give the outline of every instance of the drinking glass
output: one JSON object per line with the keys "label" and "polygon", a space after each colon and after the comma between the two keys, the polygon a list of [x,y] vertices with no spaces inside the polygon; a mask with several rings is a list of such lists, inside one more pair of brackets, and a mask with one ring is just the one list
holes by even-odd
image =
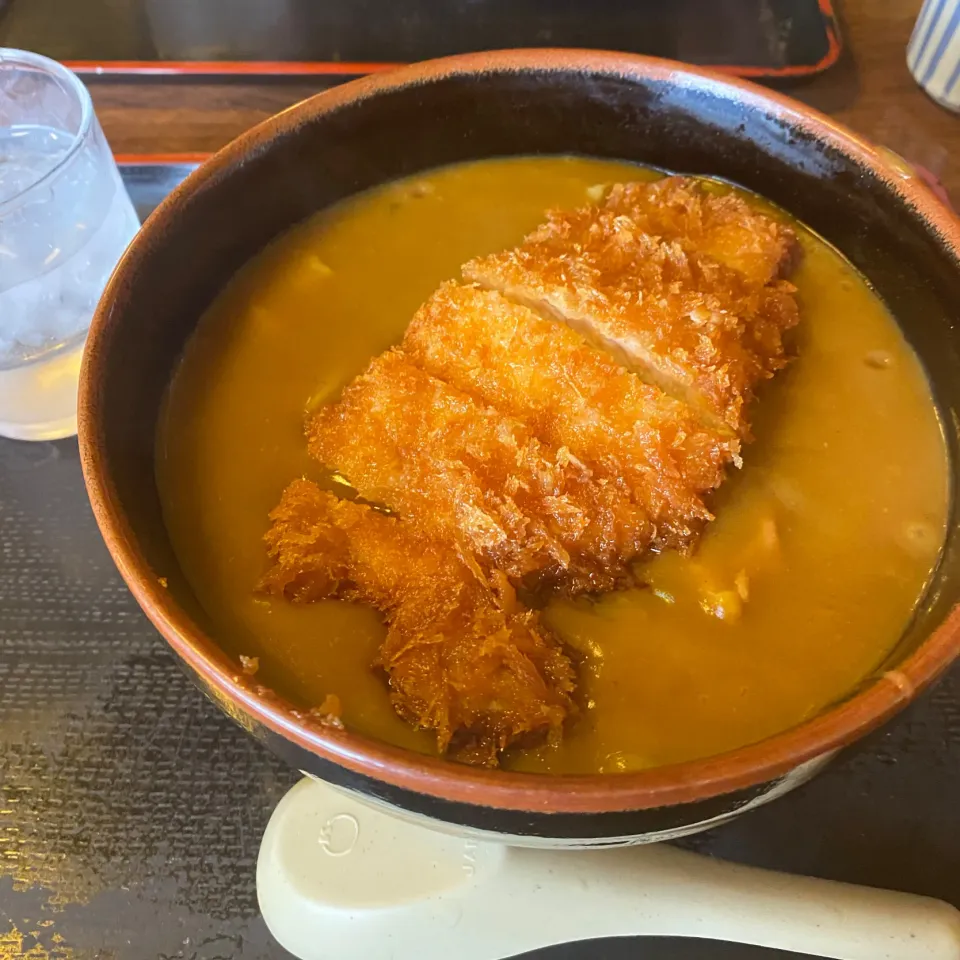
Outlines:
{"label": "drinking glass", "polygon": [[90,95],[79,79],[62,65],[33,53],[0,48],[0,435],[22,439],[51,439],[75,434],[77,380],[84,339],[97,303],[112,270],[140,225],[94,112]]}

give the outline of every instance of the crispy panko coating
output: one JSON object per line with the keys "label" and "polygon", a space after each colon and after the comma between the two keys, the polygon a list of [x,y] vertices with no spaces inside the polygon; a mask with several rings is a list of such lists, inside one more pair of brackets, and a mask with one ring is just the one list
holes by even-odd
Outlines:
{"label": "crispy panko coating", "polygon": [[382,504],[417,522],[435,539],[456,543],[465,562],[500,569],[515,582],[531,589],[552,588],[572,593],[611,589],[627,576],[627,564],[647,548],[656,530],[645,509],[632,501],[619,483],[594,476],[569,450],[542,443],[525,425],[414,366],[401,350],[394,349],[380,356],[344,390],[340,403],[323,408],[307,426],[309,450],[321,463],[343,475],[366,501]]}
{"label": "crispy panko coating", "polygon": [[384,615],[389,630],[378,661],[388,675],[393,705],[400,715],[414,726],[435,731],[439,750],[466,762],[495,765],[500,752],[512,744],[559,737],[565,720],[576,711],[571,696],[575,686],[574,667],[535,613],[521,608],[502,576],[491,584],[478,578],[450,545],[423,535],[416,525],[350,500],[342,500],[301,478],[289,485],[271,516],[272,525],[265,537],[271,565],[261,584],[262,589],[296,602],[335,598],[369,603]]}
{"label": "crispy panko coating", "polygon": [[[621,190],[614,206],[587,206],[572,212],[555,212],[516,249],[473,260],[463,266],[464,279],[504,293],[509,299],[535,308],[566,323],[668,394],[689,404],[706,424],[745,438],[750,436],[746,413],[756,385],[787,363],[782,334],[799,321],[793,287],[783,280],[765,285],[709,256],[646,232],[644,214],[633,216]],[[762,214],[751,211],[751,223]]]}
{"label": "crispy panko coating", "polygon": [[701,496],[721,484],[725,464],[737,458],[738,442],[701,425],[687,407],[644,383],[570,328],[543,318],[526,307],[513,304],[497,292],[447,282],[418,311],[406,332],[402,348],[410,359],[427,372],[525,424],[532,434],[555,447],[567,449],[597,477],[623,484],[656,524],[661,545],[687,547],[710,515]]}
{"label": "crispy panko coating", "polygon": [[685,252],[703,254],[742,274],[755,286],[764,286],[788,275],[800,259],[800,246],[795,232],[788,226],[753,206],[740,195],[730,192],[718,193],[692,177],[672,176],[650,183],[612,184],[601,205],[602,209],[617,216],[627,215],[645,232],[664,240],[678,242]]}

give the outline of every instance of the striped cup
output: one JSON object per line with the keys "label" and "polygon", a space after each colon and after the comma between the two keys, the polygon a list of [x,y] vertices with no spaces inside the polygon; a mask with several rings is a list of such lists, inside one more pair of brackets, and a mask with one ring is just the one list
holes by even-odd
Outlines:
{"label": "striped cup", "polygon": [[907,49],[907,64],[917,82],[931,98],[948,109],[960,112],[960,0],[925,0]]}

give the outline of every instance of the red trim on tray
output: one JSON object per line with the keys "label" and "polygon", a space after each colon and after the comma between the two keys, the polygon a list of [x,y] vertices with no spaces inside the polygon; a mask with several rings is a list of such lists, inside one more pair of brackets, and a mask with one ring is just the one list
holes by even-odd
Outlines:
{"label": "red trim on tray", "polygon": [[[401,62],[251,61],[148,61],[125,60],[85,61],[65,61],[65,66],[81,75],[105,76],[158,77],[171,76],[214,77],[354,77],[385,72],[407,65]],[[755,66],[715,65],[710,68],[721,73],[744,77],[773,79],[806,77],[821,73],[836,63],[843,51],[833,0],[817,0],[823,18],[828,44],[827,53],[815,64],[770,68]]]}
{"label": "red trim on tray", "polygon": [[402,63],[353,62],[247,61],[163,61],[107,60],[103,61],[64,61],[64,65],[80,75],[111,76],[291,76],[360,76],[387,71],[400,67]]}
{"label": "red trim on tray", "polygon": [[114,155],[115,162],[120,165],[166,165],[189,164],[201,164],[213,154],[209,152],[184,152],[180,153],[119,153]]}

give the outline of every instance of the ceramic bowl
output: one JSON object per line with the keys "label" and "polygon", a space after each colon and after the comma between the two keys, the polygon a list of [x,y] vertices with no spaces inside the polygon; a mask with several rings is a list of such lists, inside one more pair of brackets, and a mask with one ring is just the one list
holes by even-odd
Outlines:
{"label": "ceramic bowl", "polygon": [[954,489],[945,549],[932,584],[912,623],[883,669],[847,699],[795,729],[720,756],[635,773],[585,776],[548,776],[476,769],[413,753],[349,731],[337,732],[312,724],[291,705],[245,678],[234,660],[218,647],[201,609],[178,570],[163,524],[154,476],[154,436],[161,399],[179,355],[202,313],[235,272],[272,238],[314,212],[359,191],[440,165],[504,155],[572,153],[642,162],[674,171],[717,175],[757,191],[793,213],[846,254],[884,298],[928,370],[954,463],[960,422],[960,360],[954,328],[960,307],[960,232],[952,215],[898,159],[800,104],[747,83],[667,62],[627,55],[571,51],[507,51],[424,63],[334,88],[272,118],[232,143],[190,176],[144,225],[109,284],[90,331],[80,389],[80,443],[90,499],[108,548],[140,605],[204,689],[231,717],[297,768],[398,811],[450,829],[498,836],[515,843],[577,846],[660,840],[707,828],[782,794],[811,776],[833,755],[902,709],[956,657],[960,648],[960,529]]}

